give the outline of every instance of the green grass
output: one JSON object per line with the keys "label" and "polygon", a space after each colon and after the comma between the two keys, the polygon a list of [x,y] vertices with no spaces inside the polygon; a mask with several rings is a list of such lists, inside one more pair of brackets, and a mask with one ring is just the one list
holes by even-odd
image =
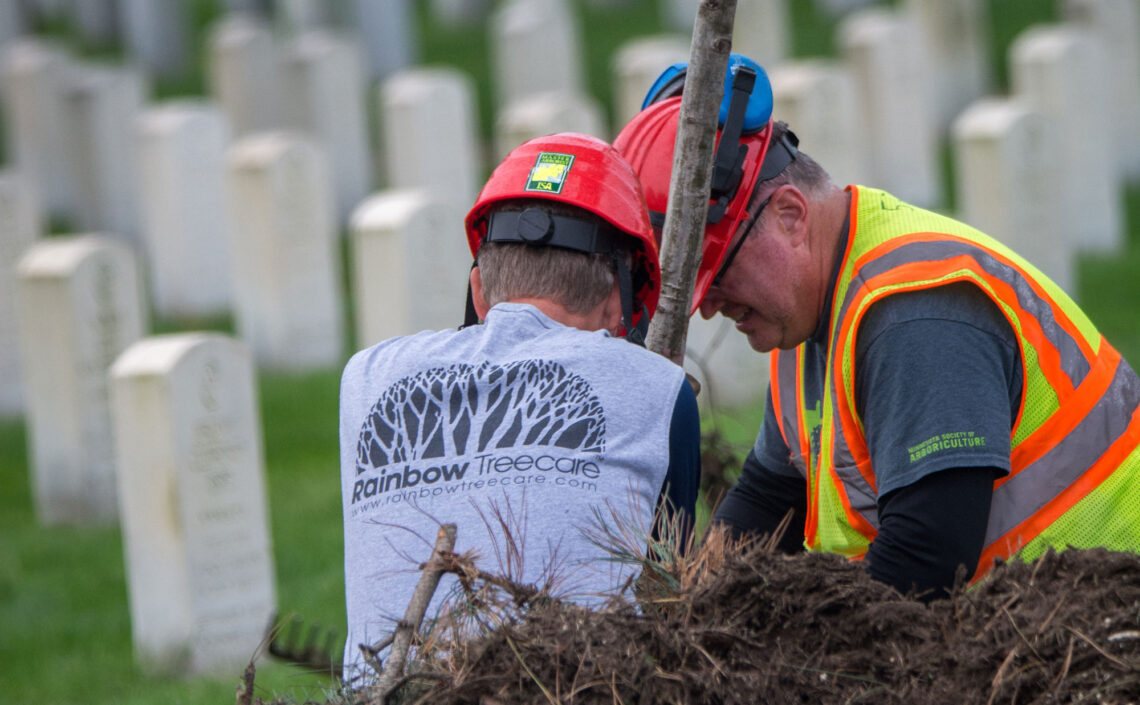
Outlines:
{"label": "green grass", "polygon": [[[51,703],[58,705],[181,703],[188,705],[232,703],[239,673],[219,678],[174,679],[148,676],[135,665],[132,652],[121,537],[116,529],[42,528],[35,522],[28,476],[25,430],[21,422],[0,424],[0,704]],[[279,609],[340,631],[344,630],[342,525],[338,479],[337,408],[339,369],[299,376],[263,375],[259,380]],[[1130,247],[1122,256],[1081,260],[1079,298],[1092,319],[1131,362],[1140,363],[1140,330],[1136,313],[1140,290],[1140,184],[1129,191]],[[663,31],[654,0],[633,0],[608,11],[585,2],[578,3],[585,43],[586,79],[590,90],[611,115],[612,95],[606,79],[613,50],[626,37]],[[445,31],[421,13],[423,62],[456,65],[475,77],[484,134],[489,136],[492,110],[486,30],[479,26]],[[259,697],[285,692],[297,700],[321,700],[329,681],[282,664],[265,662],[258,671]],[[808,0],[789,0],[796,29],[792,50],[796,56],[833,55],[833,21],[814,13]],[[992,0],[995,47],[1006,47],[1021,26],[1053,18],[1049,0]],[[716,427],[743,454],[751,444],[763,408],[759,406],[705,420],[706,428]],[[161,96],[202,91],[199,51],[193,75],[157,87]],[[154,329],[166,332],[190,328],[233,330],[230,319],[199,321],[158,321]],[[217,14],[217,3],[207,0],[192,2],[199,41],[205,24]],[[995,50],[995,70],[1003,86],[1005,70]],[[45,29],[64,36],[69,29],[54,25]]]}

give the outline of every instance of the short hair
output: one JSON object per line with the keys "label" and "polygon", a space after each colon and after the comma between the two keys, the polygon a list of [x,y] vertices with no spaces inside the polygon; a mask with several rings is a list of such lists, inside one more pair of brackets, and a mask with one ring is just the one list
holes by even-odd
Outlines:
{"label": "short hair", "polygon": [[[616,278],[612,254],[590,254],[553,246],[535,246],[522,243],[500,242],[484,242],[479,249],[477,259],[481,277],[484,298],[489,306],[520,298],[539,298],[551,300],[573,313],[587,313],[602,303],[612,290]],[[537,207],[551,214],[577,218],[600,224],[606,222],[587,210],[546,199],[516,199],[498,204],[491,210],[507,212],[521,211],[529,207]]]}
{"label": "short hair", "polygon": [[[827,171],[803,150],[797,150],[796,158],[777,176],[767,181],[757,184],[753,191],[748,206],[750,211],[754,208],[778,187],[790,184],[801,190],[808,198],[813,200],[821,198],[835,187]],[[790,131],[788,125],[781,121],[774,121],[769,150],[773,148],[784,135]]]}

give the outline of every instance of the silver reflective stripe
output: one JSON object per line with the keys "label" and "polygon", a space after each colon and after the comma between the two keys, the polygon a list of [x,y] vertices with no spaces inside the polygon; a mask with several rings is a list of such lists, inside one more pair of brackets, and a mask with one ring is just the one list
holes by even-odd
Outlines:
{"label": "silver reflective stripe", "polygon": [[840,320],[845,317],[859,287],[853,285],[856,279],[867,280],[882,274],[898,266],[914,262],[946,260],[959,255],[971,256],[984,271],[1010,285],[1017,295],[1018,305],[1038,321],[1046,337],[1059,353],[1063,370],[1075,389],[1090,371],[1090,365],[1081,350],[1079,343],[1058,324],[1048,301],[1037,295],[1027,281],[1013,267],[1000,261],[981,248],[967,241],[948,239],[946,240],[914,242],[902,245],[867,263],[858,270],[847,289]]}
{"label": "silver reflective stripe", "polygon": [[877,494],[857,468],[845,434],[843,430],[838,405],[838,401],[835,397],[835,385],[831,385],[832,421],[834,428],[834,449],[831,455],[833,466],[845,489],[850,507],[864,517],[863,518],[878,530]]}
{"label": "silver reflective stripe", "polygon": [[1110,386],[1082,421],[1054,447],[994,491],[986,537],[987,546],[1000,539],[1075,482],[1125,432],[1131,421],[1133,412],[1140,404],[1140,380],[1122,358]]}
{"label": "silver reflective stripe", "polygon": [[799,348],[791,350],[778,350],[778,378],[780,402],[781,427],[788,445],[792,464],[806,477],[810,463],[808,458],[803,457],[801,451],[799,419],[801,411],[798,404],[797,372],[799,356]]}

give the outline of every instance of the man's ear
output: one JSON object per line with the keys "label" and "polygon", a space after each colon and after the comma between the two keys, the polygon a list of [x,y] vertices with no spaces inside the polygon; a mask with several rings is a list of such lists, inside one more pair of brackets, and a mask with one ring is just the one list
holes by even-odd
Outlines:
{"label": "man's ear", "polygon": [[485,320],[489,307],[483,293],[481,275],[478,265],[472,268],[470,275],[470,285],[472,293],[472,302],[479,320]]}
{"label": "man's ear", "polygon": [[767,208],[771,213],[770,217],[775,217],[782,231],[788,233],[797,240],[805,239],[808,231],[807,224],[809,210],[807,197],[797,187],[790,185],[783,185],[773,193],[771,202]]}

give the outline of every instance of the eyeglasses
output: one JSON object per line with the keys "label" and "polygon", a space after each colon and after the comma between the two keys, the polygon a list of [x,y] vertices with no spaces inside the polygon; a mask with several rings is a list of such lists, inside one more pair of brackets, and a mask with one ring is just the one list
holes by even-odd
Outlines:
{"label": "eyeglasses", "polygon": [[719,287],[722,280],[747,237],[754,230],[757,220],[771,198],[770,194],[760,205],[750,220],[749,225],[735,245],[725,257],[712,281],[711,286]]}

